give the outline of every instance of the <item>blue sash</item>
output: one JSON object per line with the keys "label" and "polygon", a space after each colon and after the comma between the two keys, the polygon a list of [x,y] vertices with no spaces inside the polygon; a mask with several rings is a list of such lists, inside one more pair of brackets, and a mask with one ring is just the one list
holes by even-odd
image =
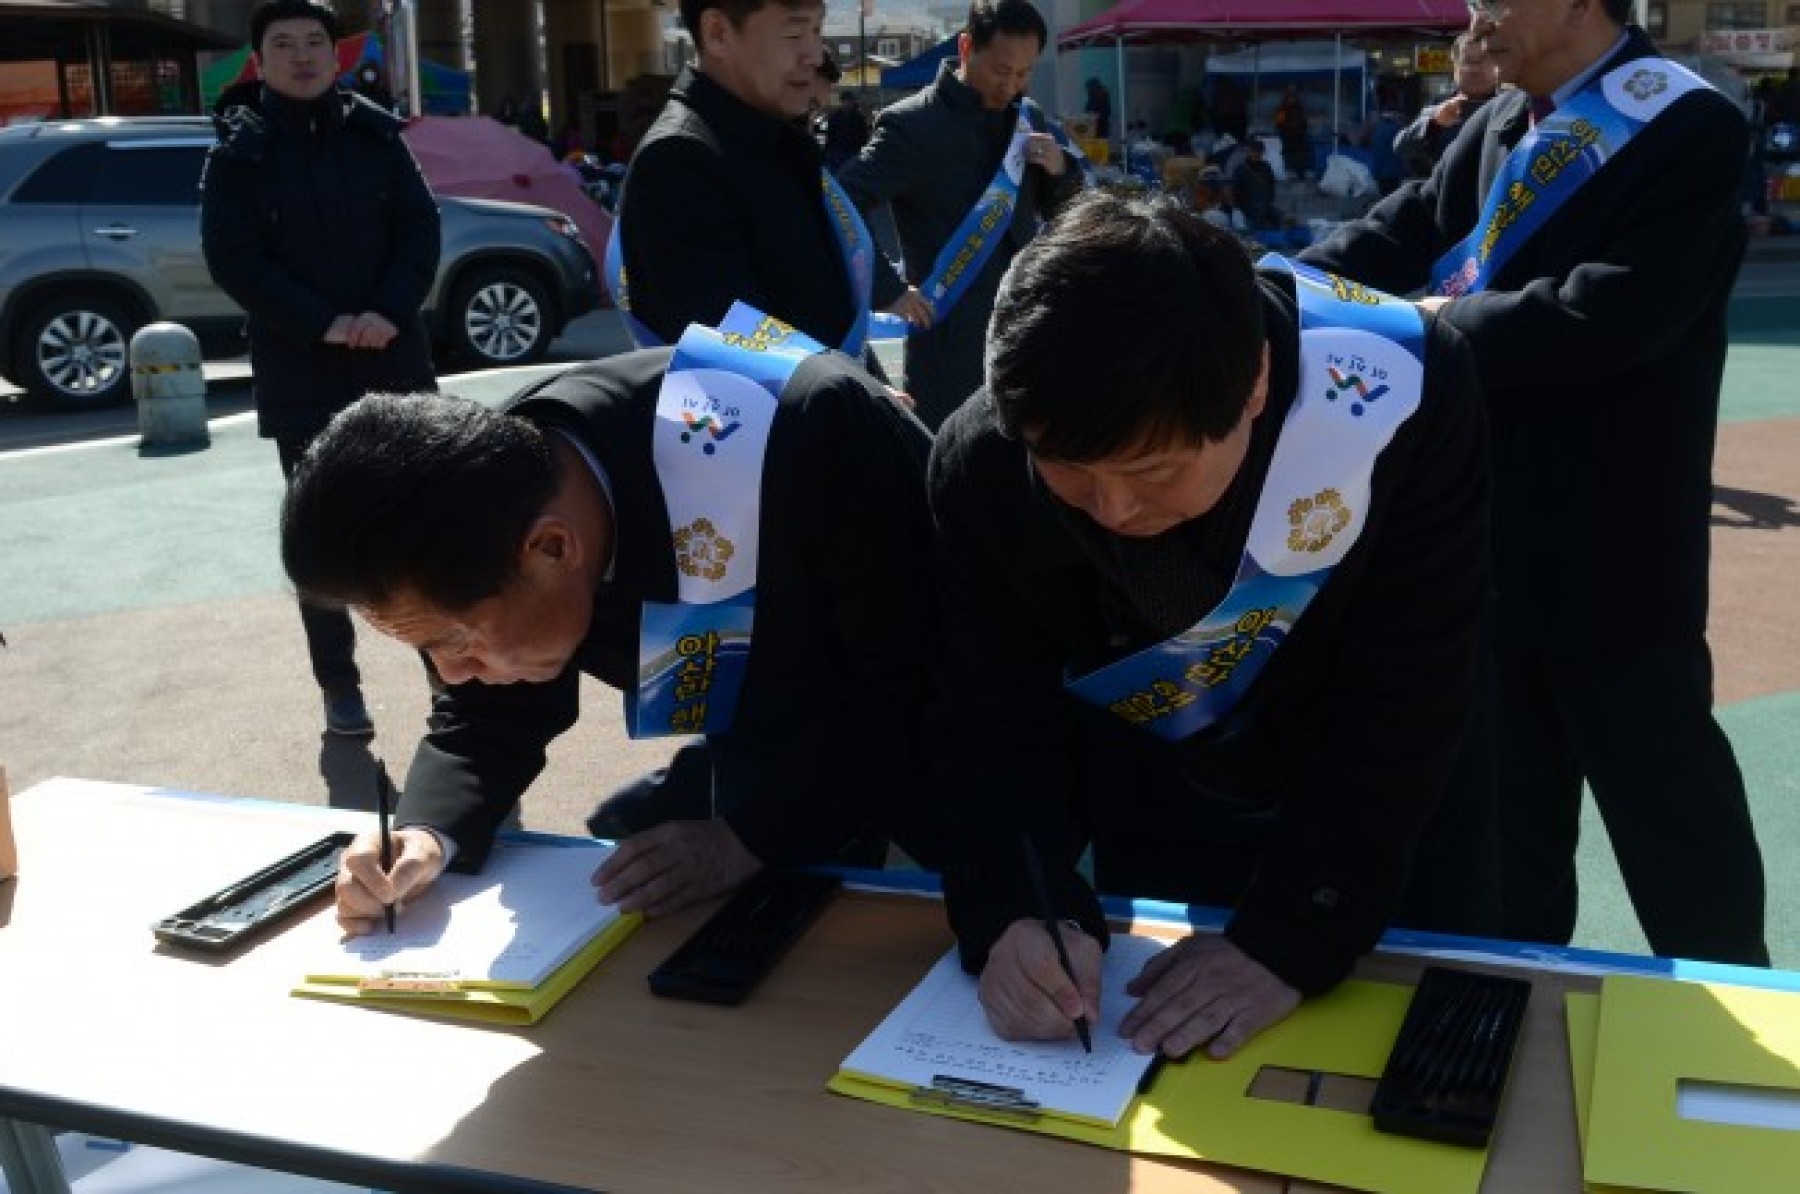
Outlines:
{"label": "blue sash", "polygon": [[[846,268],[853,310],[859,315],[839,350],[854,358],[860,358],[870,335],[871,313],[869,309],[873,285],[873,254],[878,251],[863,219],[829,171],[820,171],[824,206]],[[634,343],[640,348],[661,347],[662,340],[631,313],[629,281],[622,248],[621,219],[615,218],[605,253],[602,275],[604,284]],[[905,334],[892,328],[893,317],[876,314],[887,337]]]}
{"label": "blue sash", "polygon": [[668,514],[677,567],[677,600],[673,603],[645,602],[642,608],[637,686],[626,693],[626,727],[631,738],[724,731],[732,724],[750,654],[755,604],[764,455],[782,390],[798,365],[824,348],[791,328],[738,302],[716,331],[692,324],[681,337],[660,390],[653,429],[653,458]]}
{"label": "blue sash", "polygon": [[1649,57],[1629,61],[1591,82],[1525,135],[1503,163],[1472,232],[1432,267],[1430,293],[1451,297],[1480,292],[1519,249],[1589,179],[1665,109],[1689,91],[1710,86],[1698,76],[1665,58]]}
{"label": "blue sash", "polygon": [[1243,696],[1360,535],[1366,521],[1375,461],[1420,402],[1424,370],[1423,319],[1415,305],[1271,254],[1260,264],[1285,268],[1295,277],[1301,317],[1298,391],[1281,430],[1233,586],[1219,604],[1189,630],[1065,684],[1069,692],[1165,739],[1177,741],[1205,728],[1230,711]]}
{"label": "blue sash", "polygon": [[926,278],[919,285],[919,290],[932,309],[934,321],[942,319],[965,294],[1007,234],[1017,202],[1025,167],[1025,155],[1034,126],[1034,113],[1086,178],[1090,166],[1059,125],[1042,117],[1041,110],[1029,97],[1022,97],[1011,140],[992,181],[946,241]]}

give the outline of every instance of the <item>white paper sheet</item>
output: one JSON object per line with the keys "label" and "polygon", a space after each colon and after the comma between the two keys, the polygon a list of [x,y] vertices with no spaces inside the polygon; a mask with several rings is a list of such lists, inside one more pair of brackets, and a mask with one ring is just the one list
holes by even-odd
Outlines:
{"label": "white paper sheet", "polygon": [[944,957],[840,1067],[848,1072],[926,1089],[940,1076],[1016,1088],[1045,1109],[1114,1124],[1124,1115],[1151,1057],[1136,1054],[1118,1033],[1118,1024],[1135,1001],[1123,988],[1167,942],[1145,937],[1116,935],[1104,957],[1101,1020],[1092,1026],[1093,1054],[1085,1053],[1075,1039],[1051,1042],[1007,1042],[991,1029],[979,1004],[977,979],[962,972],[954,949]]}
{"label": "white paper sheet", "polygon": [[424,896],[407,903],[399,913],[394,936],[383,929],[315,951],[308,978],[365,978],[397,973],[439,975],[456,980],[531,988],[539,983],[620,915],[616,908],[600,904],[590,876],[611,853],[610,846],[497,842],[479,875],[444,873]]}

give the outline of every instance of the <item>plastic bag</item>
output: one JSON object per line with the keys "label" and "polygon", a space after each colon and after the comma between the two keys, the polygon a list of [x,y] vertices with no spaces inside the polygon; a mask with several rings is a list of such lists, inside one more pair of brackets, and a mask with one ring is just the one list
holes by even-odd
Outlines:
{"label": "plastic bag", "polygon": [[1333,154],[1328,157],[1325,169],[1319,181],[1319,189],[1326,194],[1341,198],[1352,198],[1375,193],[1377,187],[1371,170],[1364,164],[1341,154]]}

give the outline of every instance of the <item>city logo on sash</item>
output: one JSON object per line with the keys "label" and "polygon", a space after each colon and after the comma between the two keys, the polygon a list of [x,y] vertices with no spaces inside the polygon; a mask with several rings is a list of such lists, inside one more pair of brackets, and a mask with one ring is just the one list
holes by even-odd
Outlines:
{"label": "city logo on sash", "polygon": [[[714,455],[717,450],[717,444],[727,439],[742,426],[736,421],[726,424],[718,417],[711,413],[697,414],[685,410],[681,415],[688,429],[679,436],[683,443],[691,442],[699,435],[704,434],[710,437],[710,441],[702,441],[701,448],[704,455]],[[735,418],[736,410],[727,410],[724,417]]]}
{"label": "city logo on sash", "polygon": [[1379,384],[1371,389],[1363,375],[1352,366],[1348,372],[1340,371],[1339,364],[1348,364],[1334,358],[1327,363],[1327,372],[1333,385],[1325,393],[1327,401],[1335,401],[1347,390],[1354,389],[1357,393],[1357,399],[1350,401],[1349,408],[1353,416],[1360,417],[1365,412],[1365,404],[1373,404],[1390,391],[1386,384]]}

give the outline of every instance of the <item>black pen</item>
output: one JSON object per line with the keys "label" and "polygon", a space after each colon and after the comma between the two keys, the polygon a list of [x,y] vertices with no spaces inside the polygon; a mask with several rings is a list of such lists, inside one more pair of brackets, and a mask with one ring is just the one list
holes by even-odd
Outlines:
{"label": "black pen", "polygon": [[[1076,982],[1072,964],[1063,941],[1038,854],[1030,837],[1026,836],[1023,840],[1028,870],[1045,928],[1051,939],[1062,968],[1072,983]],[[1076,1032],[1085,1052],[1093,1052],[1088,1018],[1083,1014],[1073,1018]]]}
{"label": "black pen", "polygon": [[[383,760],[377,758],[376,763],[376,794],[380,852],[380,864],[384,873],[388,872],[392,865],[392,842],[390,830],[390,801],[391,783]],[[390,903],[384,903],[384,916],[387,930],[390,935],[396,932],[394,906]]]}

